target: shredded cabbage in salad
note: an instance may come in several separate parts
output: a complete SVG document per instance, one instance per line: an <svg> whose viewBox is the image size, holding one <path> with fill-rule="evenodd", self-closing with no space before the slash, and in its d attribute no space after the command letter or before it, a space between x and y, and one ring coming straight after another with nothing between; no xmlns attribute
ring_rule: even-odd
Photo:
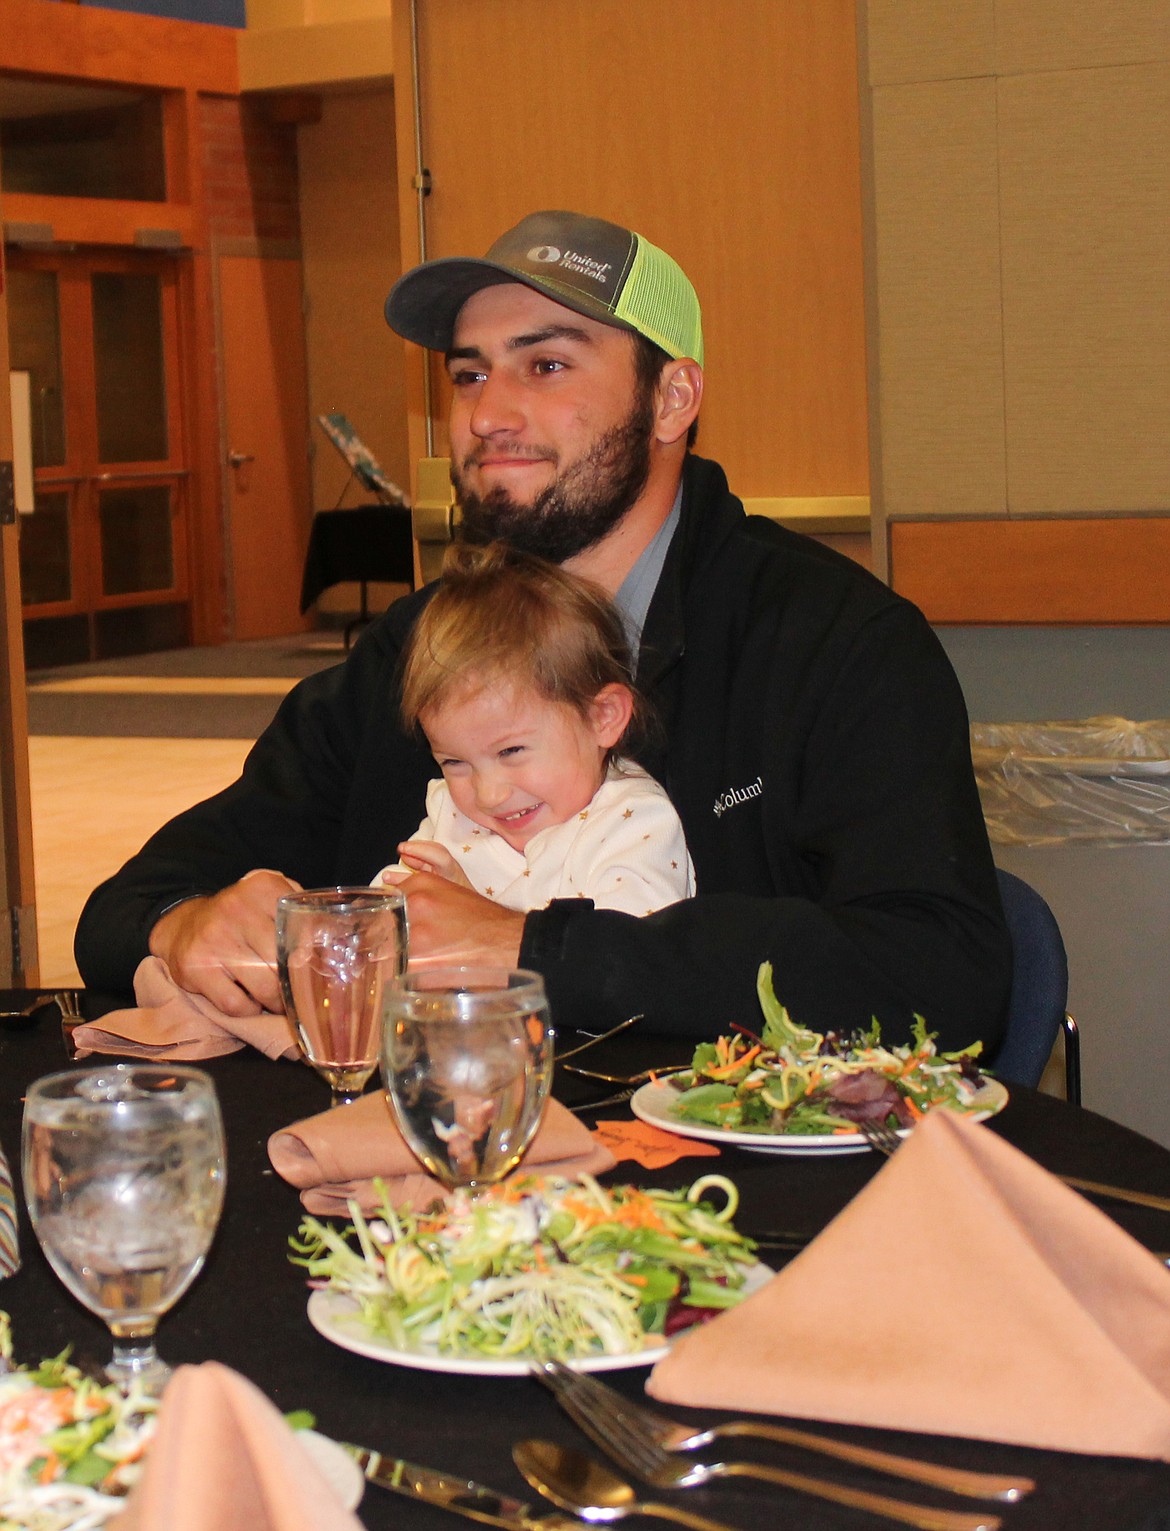
<svg viewBox="0 0 1170 1531"><path fill-rule="evenodd" d="M125 1497L140 1472L140 1460L154 1429L158 1400L133 1392L125 1397L116 1386L94 1383L68 1362L68 1351L31 1369L9 1367L11 1356L9 1316L0 1313L0 1531L85 1531L102 1526L125 1507Z"/></svg>
<svg viewBox="0 0 1170 1531"><path fill-rule="evenodd" d="M976 1094L984 1081L974 1062L983 1049L980 1041L959 1052L940 1053L921 1016L915 1016L913 1044L884 1047L876 1018L867 1031L844 1039L832 1033L821 1034L796 1024L774 994L771 963L760 966L756 988L765 1020L761 1035L725 1036L697 1047L690 1070L674 1075L668 1082L682 1093L669 1109L676 1118L742 1132L813 1134L856 1133L863 1119L905 1128L935 1105L964 1111L977 1108Z"/></svg>
<svg viewBox="0 0 1170 1531"><path fill-rule="evenodd" d="M587 1175L578 1180L518 1175L472 1199L458 1192L451 1206L423 1214L396 1213L381 1186L381 1215L369 1220L351 1203L352 1223L339 1230L310 1217L303 1220L290 1258L307 1269L314 1284L349 1295L359 1304L355 1324L399 1350L500 1358L567 1358L637 1352L662 1335L739 1301L746 1272L754 1263L754 1246L730 1224L739 1197L731 1181L709 1175L684 1192L603 1186ZM708 1189L721 1190L728 1200L719 1212L701 1198Z"/></svg>

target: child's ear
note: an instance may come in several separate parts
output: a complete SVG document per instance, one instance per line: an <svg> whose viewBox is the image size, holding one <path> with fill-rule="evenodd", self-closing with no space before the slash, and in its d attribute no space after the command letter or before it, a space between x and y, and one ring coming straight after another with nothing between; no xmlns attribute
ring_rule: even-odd
<svg viewBox="0 0 1170 1531"><path fill-rule="evenodd" d="M590 723L599 746L607 750L613 748L626 732L633 712L633 697L629 688L619 683L609 683L595 696L590 705Z"/></svg>

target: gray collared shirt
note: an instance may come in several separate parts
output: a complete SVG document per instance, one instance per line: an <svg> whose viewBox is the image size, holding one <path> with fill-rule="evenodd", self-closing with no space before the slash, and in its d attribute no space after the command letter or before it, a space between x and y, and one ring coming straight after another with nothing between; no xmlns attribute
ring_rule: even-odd
<svg viewBox="0 0 1170 1531"><path fill-rule="evenodd" d="M667 552L679 521L682 496L681 480L673 504L667 517L627 575L615 595L614 601L621 617L633 660L637 661L643 628L650 604L661 574Z"/></svg>

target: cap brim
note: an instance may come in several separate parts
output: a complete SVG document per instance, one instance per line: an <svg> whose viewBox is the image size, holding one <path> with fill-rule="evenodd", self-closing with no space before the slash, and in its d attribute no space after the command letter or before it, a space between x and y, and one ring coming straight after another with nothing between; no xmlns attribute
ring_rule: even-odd
<svg viewBox="0 0 1170 1531"><path fill-rule="evenodd" d="M539 282L504 265L483 259L453 257L432 260L404 274L394 285L383 308L388 325L406 340L443 353L451 348L457 316L468 299L483 288L508 283L524 284L577 313L630 332L634 326L616 318L602 303L590 303L588 298L551 282Z"/></svg>

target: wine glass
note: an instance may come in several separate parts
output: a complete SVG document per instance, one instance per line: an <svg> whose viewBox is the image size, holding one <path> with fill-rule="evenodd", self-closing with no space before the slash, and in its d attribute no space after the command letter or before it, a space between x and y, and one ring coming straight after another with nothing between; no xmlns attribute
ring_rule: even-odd
<svg viewBox="0 0 1170 1531"><path fill-rule="evenodd" d="M405 897L399 890L386 888L337 888L304 891L280 898L276 909L276 938L279 973L288 1016L305 1059L331 1086L331 1107L345 1104L359 1096L377 1066L384 989L395 984L405 971L407 942Z"/></svg>
<svg viewBox="0 0 1170 1531"><path fill-rule="evenodd" d="M159 1319L186 1291L202 1267L220 1217L225 1186L225 1147L219 1104L210 1076L194 1068L132 1063L51 1075L34 1082L26 1097L23 1130L23 1185L33 1228L50 1265L72 1295L105 1321L114 1339L114 1353L106 1374L126 1392L135 1384L148 1393L159 1393L171 1371L155 1350L154 1335Z"/></svg>
<svg viewBox="0 0 1170 1531"><path fill-rule="evenodd" d="M501 1179L518 1164L538 1129L551 1081L553 1036L543 982L538 974L523 970L462 967L429 967L409 971L398 987L386 993L382 1043L382 1072L389 1100L406 1142L427 1169L447 1187L466 1186L472 1192Z"/></svg>

